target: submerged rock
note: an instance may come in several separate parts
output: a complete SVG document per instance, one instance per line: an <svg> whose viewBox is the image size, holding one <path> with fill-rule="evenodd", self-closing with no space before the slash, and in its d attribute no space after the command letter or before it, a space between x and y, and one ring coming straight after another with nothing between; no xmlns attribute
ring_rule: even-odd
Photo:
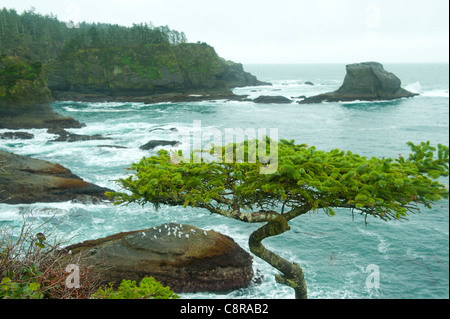
<svg viewBox="0 0 450 319"><path fill-rule="evenodd" d="M143 230L121 233L100 239L82 242L65 248L75 260L81 252L84 256L84 263L90 266L90 272L104 284L111 283L117 287L123 279L139 281L146 276L151 276L176 292L182 293L206 291L211 292L222 292L247 287L250 283L253 276L252 257L229 237L212 230L206 231L193 226L171 223Z"/></svg>
<svg viewBox="0 0 450 319"><path fill-rule="evenodd" d="M292 100L283 96L260 96L252 100L256 103L278 104L289 104L293 102Z"/></svg>
<svg viewBox="0 0 450 319"><path fill-rule="evenodd" d="M88 196L94 201L98 199L103 200L107 199L105 192L111 190L86 182L61 165L37 159L21 156L0 150L0 162L2 170L0 170L0 202L10 204L27 204L39 202L62 202L76 199L81 196L85 201Z"/></svg>
<svg viewBox="0 0 450 319"><path fill-rule="evenodd" d="M330 102L352 101L359 100L368 101L391 100L406 97L412 97L418 95L401 88L401 82L399 78L392 73L385 71L382 64L375 62L364 62L366 63L351 64L346 66L347 73L345 77L343 85L336 91L309 97L297 103L301 104L320 103L325 101Z"/></svg>
<svg viewBox="0 0 450 319"><path fill-rule="evenodd" d="M149 132L160 131L165 131L178 132L178 129L174 127L168 129L162 128L156 128L149 130Z"/></svg>
<svg viewBox="0 0 450 319"><path fill-rule="evenodd" d="M104 144L106 145L97 145L97 147L102 148L108 148L123 149L127 149L127 147L118 145L108 145Z"/></svg>
<svg viewBox="0 0 450 319"><path fill-rule="evenodd" d="M94 135L81 135L68 132L65 130L61 128L49 128L47 132L51 134L54 134L59 136L55 139L51 141L54 142L74 142L79 141L98 140L106 140L110 138L108 138L102 137L104 136L98 134Z"/></svg>

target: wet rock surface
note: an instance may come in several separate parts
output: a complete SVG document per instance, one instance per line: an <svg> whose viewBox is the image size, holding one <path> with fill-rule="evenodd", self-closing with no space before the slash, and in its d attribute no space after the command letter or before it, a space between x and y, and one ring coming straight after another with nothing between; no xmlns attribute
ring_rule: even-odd
<svg viewBox="0 0 450 319"><path fill-rule="evenodd" d="M292 100L283 96L260 96L252 100L256 103L278 104L289 104L293 102Z"/></svg>
<svg viewBox="0 0 450 319"><path fill-rule="evenodd" d="M139 281L146 276L151 276L176 292L222 292L247 287L250 283L253 276L252 263L252 257L229 237L212 230L206 231L190 225L171 223L143 230L122 233L95 240L87 241L67 247L66 252L70 252L70 258L77 258L80 253L84 255L85 263L90 265L90 270L103 283L112 283L117 286L123 279Z"/></svg>
<svg viewBox="0 0 450 319"><path fill-rule="evenodd" d="M151 150L159 146L176 146L181 142L176 141L160 140L152 140L147 143L141 146L140 149L143 150Z"/></svg>
<svg viewBox="0 0 450 319"><path fill-rule="evenodd" d="M27 204L39 202L60 202L74 200L80 197L84 199L89 198L94 201L103 200L107 200L105 192L110 190L85 181L73 173L68 169L59 164L14 154L0 150L0 162L1 166L0 175L0 202L11 204Z"/></svg>

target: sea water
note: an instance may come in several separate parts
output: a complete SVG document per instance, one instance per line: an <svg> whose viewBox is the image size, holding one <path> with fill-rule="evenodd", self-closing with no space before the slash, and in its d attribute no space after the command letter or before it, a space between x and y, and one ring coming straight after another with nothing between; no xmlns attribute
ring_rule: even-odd
<svg viewBox="0 0 450 319"><path fill-rule="evenodd" d="M148 105L141 103L86 103L66 101L51 104L55 111L84 123L87 127L67 130L77 134L101 134L109 140L71 142L50 142L55 136L42 129L25 130L35 135L34 140L0 140L0 149L19 154L60 163L87 181L118 190L117 179L129 175L128 167L143 157L156 154L159 147L151 151L139 150L140 146L153 139L171 140L191 137L196 133L194 123L200 123L205 135L217 129L223 132L228 128L257 129L277 128L279 138L313 145L322 150L341 149L367 156L390 157L409 154L408 141L449 144L449 73L447 64L385 64L385 69L397 75L402 81L402 87L421 94L415 98L376 102L359 101L343 103L301 104L256 104L250 101L215 101L184 103L163 103ZM265 240L264 244L292 262L299 263L304 270L310 298L449 298L449 202L443 199L431 210L424 208L420 214L412 215L404 222L384 222L370 217L366 223L363 215L353 215L347 210L341 208L333 218L320 213L302 216L290 222L291 230L279 236ZM52 228L53 235L71 243L108 236L115 233L152 227L171 222L188 224L205 229L212 229L230 236L248 252L248 236L260 226L241 222L210 214L202 209L175 207L162 207L156 212L150 204L144 207L136 205L121 206L85 204L67 202L63 203L38 203L30 205L14 205L0 204L0 225L8 227L19 226L31 210L33 223ZM345 73L345 65L312 65L246 65L245 69L264 81L272 82L272 86L237 88L233 92L255 98L261 95L281 95L292 99L336 90L342 83ZM181 298L293 298L293 290L274 281L277 271L259 258L254 257L254 269L257 279L250 287L223 294L202 293L182 294ZM183 143L176 148L189 151L189 143ZM442 178L441 182L448 185L448 178Z"/></svg>

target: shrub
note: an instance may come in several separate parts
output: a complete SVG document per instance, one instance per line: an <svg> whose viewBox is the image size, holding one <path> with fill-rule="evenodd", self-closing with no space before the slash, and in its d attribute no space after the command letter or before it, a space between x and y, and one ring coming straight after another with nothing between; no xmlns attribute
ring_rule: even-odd
<svg viewBox="0 0 450 319"><path fill-rule="evenodd" d="M43 225L33 225L28 216L26 216L18 233L13 228L9 229L5 226L0 228L0 299L88 299L98 286L86 267L79 266L80 288L70 288L65 285L68 274L65 269L66 265L64 261L65 255L61 249L61 242L51 244L44 234L38 231ZM43 231L50 237L50 233ZM78 260L79 265L82 260Z"/></svg>
<svg viewBox="0 0 450 319"><path fill-rule="evenodd" d="M99 288L96 293L92 294L94 299L177 299L180 297L172 291L171 291L169 287L164 287L161 283L157 281L152 277L145 277L140 281L139 286L136 285L136 281L124 280L122 282L116 291L114 289L111 283L107 286L103 288Z"/></svg>
<svg viewBox="0 0 450 319"><path fill-rule="evenodd" d="M33 277L24 278L22 282L17 282L13 281L8 277L4 277L0 283L0 299L42 299L43 295L40 290L40 286ZM26 271L29 269L23 269Z"/></svg>

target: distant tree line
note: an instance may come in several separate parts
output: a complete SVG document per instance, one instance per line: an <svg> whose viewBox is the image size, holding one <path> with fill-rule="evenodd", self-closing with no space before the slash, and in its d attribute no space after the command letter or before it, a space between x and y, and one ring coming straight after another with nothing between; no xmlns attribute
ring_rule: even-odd
<svg viewBox="0 0 450 319"><path fill-rule="evenodd" d="M92 47L119 46L128 46L148 44L162 44L175 45L187 41L185 34L171 29L167 26L154 27L152 23L133 24L132 28L115 24L95 23L81 23L75 28L69 28L65 22L59 21L57 17L52 14L45 16L35 12L34 8L19 14L16 10L3 8L0 12L0 54L15 55L32 60L38 60L45 63L61 53L67 53L74 50Z"/></svg>

